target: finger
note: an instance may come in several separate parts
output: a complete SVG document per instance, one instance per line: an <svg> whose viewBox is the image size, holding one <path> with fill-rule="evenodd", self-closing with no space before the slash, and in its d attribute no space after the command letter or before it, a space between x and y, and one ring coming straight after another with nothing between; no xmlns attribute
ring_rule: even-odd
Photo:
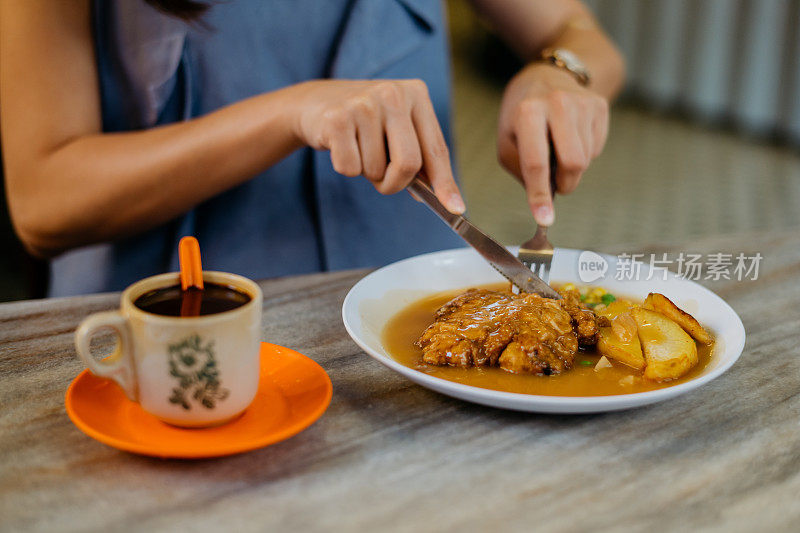
<svg viewBox="0 0 800 533"><path fill-rule="evenodd" d="M426 89L424 94L412 106L412 117L417 135L420 143L424 172L437 197L450 212L456 214L462 214L465 210L464 202L454 178L448 148Z"/></svg>
<svg viewBox="0 0 800 533"><path fill-rule="evenodd" d="M393 194L402 190L411 182L422 167L422 157L418 138L409 112L403 112L399 110L392 110L386 113L386 123L385 128L387 143L389 151L389 159L384 178L376 187L381 194Z"/></svg>
<svg viewBox="0 0 800 533"><path fill-rule="evenodd" d="M584 148L581 129L583 126L580 122L580 118L574 109L567 109L562 101L550 107L551 112L548 121L558 162L557 180L558 192L566 194L575 189L587 164L588 158Z"/></svg>
<svg viewBox="0 0 800 533"><path fill-rule="evenodd" d="M593 124L594 117L592 111L588 110L586 112L582 112L576 117L577 123L577 129L581 141L586 167L588 168L593 158L594 143Z"/></svg>
<svg viewBox="0 0 800 533"><path fill-rule="evenodd" d="M549 176L549 153L547 133L547 122L543 107L530 105L528 110L522 113L516 125L516 142L519 155L519 165L523 181L526 188L528 203L537 223L546 226L553 224L554 217Z"/></svg>
<svg viewBox="0 0 800 533"><path fill-rule="evenodd" d="M502 167L522 183L524 183L520 167L519 155L515 141L512 134L503 134L503 132L498 132L497 155L498 161Z"/></svg>
<svg viewBox="0 0 800 533"><path fill-rule="evenodd" d="M360 152L362 169L364 177L374 182L382 181L386 172L386 155L384 131L381 116L376 107L366 106L356 112L357 139Z"/></svg>
<svg viewBox="0 0 800 533"><path fill-rule="evenodd" d="M356 134L355 125L350 121L341 123L338 130L330 139L330 147L331 159L334 170L343 175L350 177L358 176L362 171L360 154Z"/></svg>
<svg viewBox="0 0 800 533"><path fill-rule="evenodd" d="M598 111L594 114L592 122L592 133L593 141L592 158L598 157L602 151L606 142L608 133L608 104L604 100L600 105Z"/></svg>

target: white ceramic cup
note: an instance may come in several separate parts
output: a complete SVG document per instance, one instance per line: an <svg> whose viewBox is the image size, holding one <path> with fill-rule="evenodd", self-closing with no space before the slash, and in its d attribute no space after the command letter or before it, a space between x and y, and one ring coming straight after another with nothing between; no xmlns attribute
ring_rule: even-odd
<svg viewBox="0 0 800 533"><path fill-rule="evenodd" d="M149 277L131 285L122 293L120 310L92 314L84 320L76 331L75 340L78 356L95 375L112 379L120 385L129 399L139 403L143 409L166 423L186 427L201 427L221 424L238 416L250 405L258 389L260 359L259 354L262 293L257 284L244 277L228 273L203 271L204 282L231 286L249 295L251 300L240 307L224 312L196 317L177 317L152 314L133 305L138 297L152 290L180 284L179 273L171 273ZM101 360L95 359L90 352L90 340L97 330L111 328L119 338L113 355Z"/></svg>

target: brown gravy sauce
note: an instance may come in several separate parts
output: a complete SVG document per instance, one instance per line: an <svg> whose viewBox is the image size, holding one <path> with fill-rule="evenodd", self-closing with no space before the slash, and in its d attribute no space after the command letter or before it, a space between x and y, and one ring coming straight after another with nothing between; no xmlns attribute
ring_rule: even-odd
<svg viewBox="0 0 800 533"><path fill-rule="evenodd" d="M685 375L678 379L661 383L643 379L639 372L616 362L613 367L595 371L594 367L600 357L595 351L578 353L572 369L559 375L551 376L541 376L526 374L513 374L498 368L475 367L471 368L458 368L428 365L422 361L422 351L414 344L426 327L433 322L435 311L445 303L466 289L436 293L413 303L392 317L382 332L382 343L392 358L406 366L433 376L459 383L494 390L527 394L555 396L600 396L637 393L665 388L688 381L698 376L710 362L713 347L697 343L699 363ZM505 290L509 285L502 283L482 286L487 289ZM582 365L580 361L591 361L591 366ZM634 376L632 384L628 376Z"/></svg>

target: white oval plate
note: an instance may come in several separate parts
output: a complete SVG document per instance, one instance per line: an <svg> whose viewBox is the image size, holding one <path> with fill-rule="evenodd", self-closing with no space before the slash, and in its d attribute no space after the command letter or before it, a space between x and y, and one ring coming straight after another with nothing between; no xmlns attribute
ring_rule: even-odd
<svg viewBox="0 0 800 533"><path fill-rule="evenodd" d="M555 283L573 282L584 285L579 274L579 259L584 263L580 270L585 280L593 272L591 262L601 267L605 261L607 270L591 284L604 287L611 292L642 299L651 291L665 294L680 307L693 315L716 336L716 342L711 361L701 374L689 381L659 390L621 395L587 397L545 396L505 392L464 385L428 375L397 362L388 354L381 341L383 328L391 317L408 305L426 296L439 292L504 281L502 277L472 249L462 248L417 256L386 266L364 277L347 293L342 310L344 324L351 337L363 350L379 362L418 384L446 395L484 405L521 411L547 413L588 413L627 409L666 400L688 392L720 376L739 358L745 343L745 329L737 313L716 294L696 283L659 269L653 271L651 280L649 265L639 263L640 273L638 281L618 280L617 257L569 249L557 249L551 269L551 281Z"/></svg>

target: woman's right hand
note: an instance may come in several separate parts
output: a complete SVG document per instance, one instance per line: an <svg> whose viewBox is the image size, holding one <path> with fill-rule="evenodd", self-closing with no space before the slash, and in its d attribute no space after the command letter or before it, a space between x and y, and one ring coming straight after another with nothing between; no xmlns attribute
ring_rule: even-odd
<svg viewBox="0 0 800 533"><path fill-rule="evenodd" d="M301 142L315 149L329 151L333 167L338 173L351 177L362 175L371 181L375 188L382 194L392 194L403 190L420 171L425 175L440 201L449 211L460 214L465 210L464 203L454 179L447 147L425 84L422 80L320 80L302 83L293 88L297 112L293 113L295 134Z"/></svg>
<svg viewBox="0 0 800 533"><path fill-rule="evenodd" d="M207 200L247 181L303 145L330 150L335 168L346 175L367 175L381 193L401 191L421 169L447 207L459 212L463 205L453 179L446 147L424 84L418 81L313 81L253 96L194 119L135 131L104 133L92 25L92 1L2 0L0 4L0 89L2 141L7 198L16 231L27 248L36 255L52 256L71 248L123 238L168 222Z"/></svg>

